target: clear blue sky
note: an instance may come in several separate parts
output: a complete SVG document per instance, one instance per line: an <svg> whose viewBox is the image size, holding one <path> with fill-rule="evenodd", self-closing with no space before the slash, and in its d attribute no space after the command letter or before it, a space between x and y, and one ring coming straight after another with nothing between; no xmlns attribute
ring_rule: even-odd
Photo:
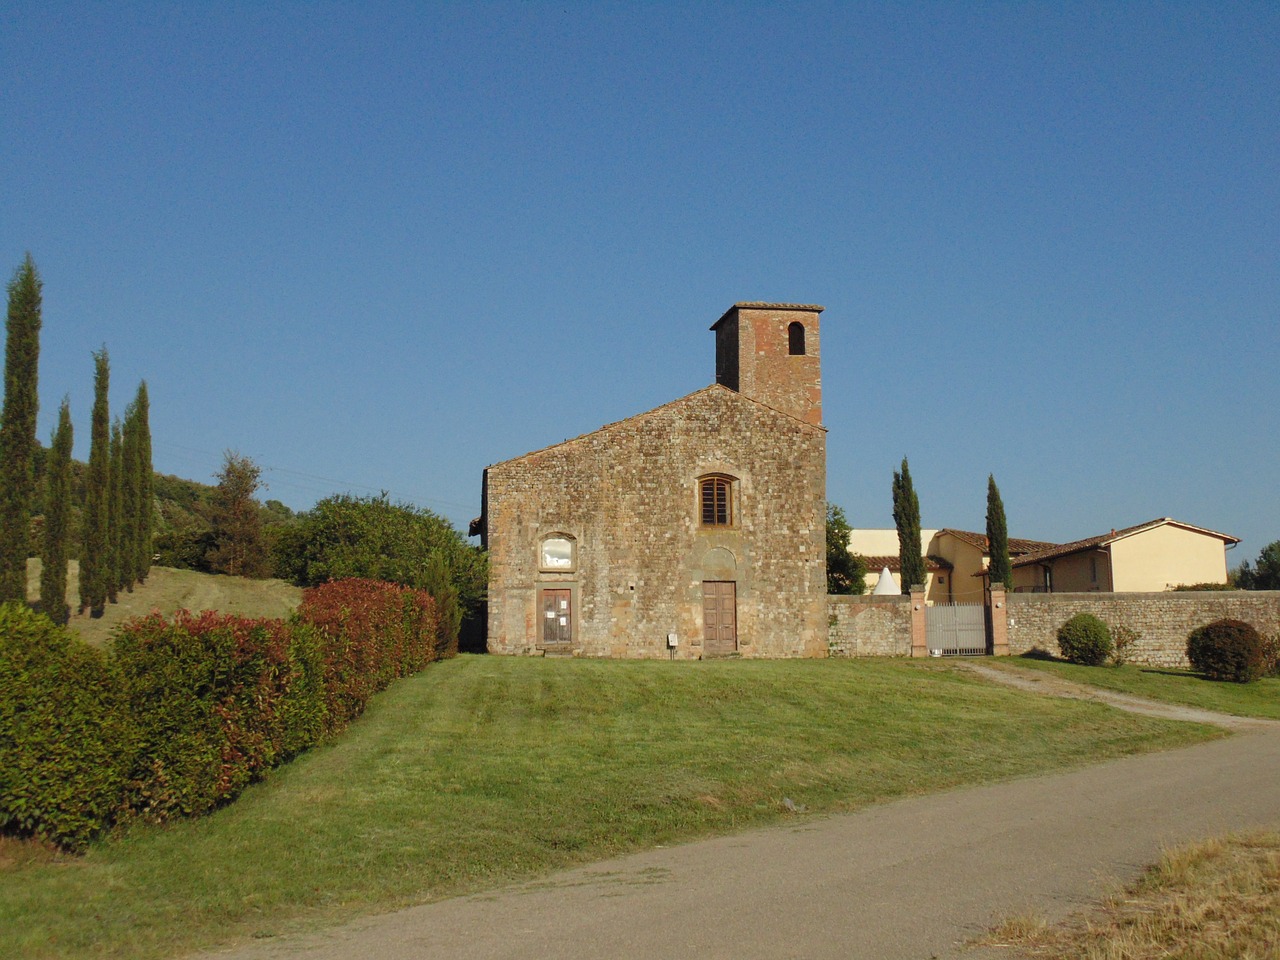
<svg viewBox="0 0 1280 960"><path fill-rule="evenodd" d="M1280 5L1269 3L1081 4L141 4L0 2L0 263L9 275L29 249L45 281L40 437L47 444L61 396L71 395L79 456L87 455L93 348L110 349L113 410L122 411L141 377L149 381L156 469L208 482L229 447L262 464L271 497L301 509L333 491L379 492L437 510L459 525L478 513L482 467L680 397L714 380L712 321L739 299L821 303L829 494L858 526L891 526L890 473L908 455L926 525L982 529L988 472L998 478L1013 535L1068 540L1167 515L1244 537L1233 565L1280 536L1280 406Z"/></svg>

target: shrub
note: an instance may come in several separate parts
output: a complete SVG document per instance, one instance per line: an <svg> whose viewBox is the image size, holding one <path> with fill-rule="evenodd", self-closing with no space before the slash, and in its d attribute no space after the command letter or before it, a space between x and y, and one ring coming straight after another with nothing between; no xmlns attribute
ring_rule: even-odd
<svg viewBox="0 0 1280 960"><path fill-rule="evenodd" d="M1059 630L1057 637L1060 650L1063 657L1073 663L1095 666L1105 663L1113 649L1111 636L1105 623L1092 614L1086 613L1078 613L1065 622Z"/></svg>
<svg viewBox="0 0 1280 960"><path fill-rule="evenodd" d="M1172 587L1172 591L1183 592L1226 591L1231 591L1239 589L1237 586L1231 583L1211 582L1201 582L1192 584L1179 584Z"/></svg>
<svg viewBox="0 0 1280 960"><path fill-rule="evenodd" d="M323 662L327 727L333 733L362 712L370 698L397 677L419 672L427 663L456 653L456 636L453 648L440 649L435 605L429 594L389 583L362 579L333 581L306 590L296 616L297 621L318 631Z"/></svg>
<svg viewBox="0 0 1280 960"><path fill-rule="evenodd" d="M1263 650L1264 662L1267 666L1266 676L1280 677L1280 633L1263 636Z"/></svg>
<svg viewBox="0 0 1280 960"><path fill-rule="evenodd" d="M102 654L47 619L18 604L0 606L0 830L38 837L70 849L80 849L112 822L119 806L133 747L121 721L119 680Z"/></svg>
<svg viewBox="0 0 1280 960"><path fill-rule="evenodd" d="M1188 637L1186 654L1194 669L1211 679L1244 683L1251 682L1265 675L1268 669L1264 639L1253 626L1240 620L1224 618L1212 622L1194 630Z"/></svg>
<svg viewBox="0 0 1280 960"><path fill-rule="evenodd" d="M1112 663L1117 666L1121 666L1128 662L1132 649L1141 638L1141 633L1126 625L1121 624L1109 628L1113 642L1113 650L1110 657Z"/></svg>
<svg viewBox="0 0 1280 960"><path fill-rule="evenodd" d="M412 505L391 503L386 495L364 498L341 494L322 499L310 510L298 515L295 524L282 530L275 539L273 561L278 575L304 587L321 585L329 581L357 578L395 583L421 590L427 587L425 558L440 558L457 594L464 616L473 612L484 598L487 585L487 562L485 553L472 545L442 517Z"/></svg>
<svg viewBox="0 0 1280 960"><path fill-rule="evenodd" d="M169 620L157 614L128 622L115 635L112 661L25 606L0 606L0 829L46 839L68 848L80 848L111 823L134 818L156 822L204 813L234 799L251 781L345 725L390 681L456 652L456 642L441 636L434 602L426 592L373 581L339 581L307 591L300 612L290 620L253 620L210 612L194 614L181 610Z"/></svg>
<svg viewBox="0 0 1280 960"><path fill-rule="evenodd" d="M151 821L200 814L232 799L263 772L319 740L324 724L324 705L319 655L313 636L296 633L282 620L254 620L208 612L197 615L180 610L170 622L158 614L126 623L115 637L115 650L138 746L129 780L125 803L131 814Z"/></svg>

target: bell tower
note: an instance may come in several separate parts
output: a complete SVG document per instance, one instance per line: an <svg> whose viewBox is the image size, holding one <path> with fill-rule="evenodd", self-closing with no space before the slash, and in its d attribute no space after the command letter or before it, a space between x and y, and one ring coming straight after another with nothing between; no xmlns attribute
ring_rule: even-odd
<svg viewBox="0 0 1280 960"><path fill-rule="evenodd" d="M716 333L716 382L759 402L811 424L822 425L819 317L824 308L817 305L740 302L730 308L711 328Z"/></svg>

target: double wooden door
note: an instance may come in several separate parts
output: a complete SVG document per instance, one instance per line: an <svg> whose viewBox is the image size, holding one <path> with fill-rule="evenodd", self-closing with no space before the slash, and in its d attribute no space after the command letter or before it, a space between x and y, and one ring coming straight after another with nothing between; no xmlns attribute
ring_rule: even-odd
<svg viewBox="0 0 1280 960"><path fill-rule="evenodd" d="M704 655L714 656L735 653L737 649L736 616L736 583L732 581L703 581L703 614L704 628L703 649Z"/></svg>

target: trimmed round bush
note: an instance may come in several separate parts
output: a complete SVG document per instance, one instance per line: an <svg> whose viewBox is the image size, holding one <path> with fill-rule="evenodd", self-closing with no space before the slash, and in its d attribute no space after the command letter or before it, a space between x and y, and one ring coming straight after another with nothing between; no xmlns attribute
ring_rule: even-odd
<svg viewBox="0 0 1280 960"><path fill-rule="evenodd" d="M1194 669L1213 680L1247 683L1259 679L1268 672L1265 640L1251 624L1235 619L1225 618L1214 621L1196 629L1188 637L1186 654Z"/></svg>
<svg viewBox="0 0 1280 960"><path fill-rule="evenodd" d="M1058 631L1057 637L1061 655L1067 660L1074 663L1095 666L1104 664L1112 654L1113 645L1109 630L1105 623L1091 613L1079 613L1067 620Z"/></svg>

